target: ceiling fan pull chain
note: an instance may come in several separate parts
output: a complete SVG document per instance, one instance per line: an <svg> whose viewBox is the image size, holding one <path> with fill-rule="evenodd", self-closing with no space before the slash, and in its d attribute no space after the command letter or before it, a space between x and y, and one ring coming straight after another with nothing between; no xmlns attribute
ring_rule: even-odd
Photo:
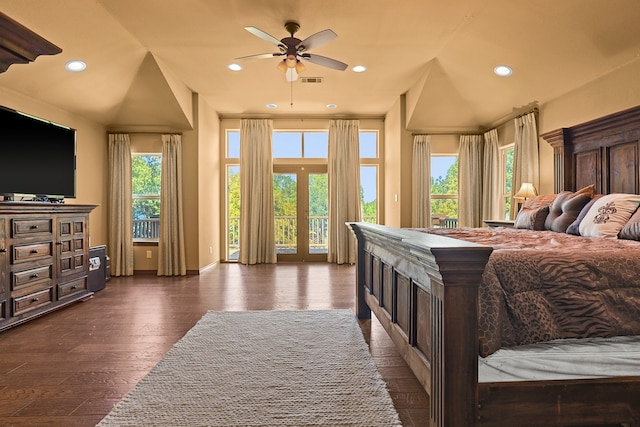
<svg viewBox="0 0 640 427"><path fill-rule="evenodd" d="M290 108L293 108L293 79L290 83Z"/></svg>

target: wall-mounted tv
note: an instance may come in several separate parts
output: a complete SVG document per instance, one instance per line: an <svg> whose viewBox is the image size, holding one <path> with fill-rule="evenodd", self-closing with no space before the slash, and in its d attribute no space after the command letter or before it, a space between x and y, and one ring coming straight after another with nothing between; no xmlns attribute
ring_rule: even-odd
<svg viewBox="0 0 640 427"><path fill-rule="evenodd" d="M6 196L21 195L53 198L76 197L76 130L14 110L0 106L0 194Z"/></svg>

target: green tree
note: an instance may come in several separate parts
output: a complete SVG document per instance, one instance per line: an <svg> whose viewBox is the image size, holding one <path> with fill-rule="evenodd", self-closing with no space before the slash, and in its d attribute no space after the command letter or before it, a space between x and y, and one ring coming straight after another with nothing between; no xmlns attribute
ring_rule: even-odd
<svg viewBox="0 0 640 427"><path fill-rule="evenodd" d="M436 178L431 177L431 195L458 195L458 162L457 157L455 161L448 169L444 177L441 176ZM431 213L444 215L451 218L458 218L458 200L457 199L432 199L431 204Z"/></svg>
<svg viewBox="0 0 640 427"><path fill-rule="evenodd" d="M228 169L227 184L228 206L228 216L231 218L239 218L240 214L240 170L239 166L229 166Z"/></svg>
<svg viewBox="0 0 640 427"><path fill-rule="evenodd" d="M159 199L161 187L161 162L162 156L157 153L152 155L136 155L132 156L132 192L134 196L133 205L133 218L134 220L151 218L160 214L160 199ZM136 196L153 197L151 198L137 198Z"/></svg>
<svg viewBox="0 0 640 427"><path fill-rule="evenodd" d="M328 174L309 174L309 204L310 216L328 216Z"/></svg>

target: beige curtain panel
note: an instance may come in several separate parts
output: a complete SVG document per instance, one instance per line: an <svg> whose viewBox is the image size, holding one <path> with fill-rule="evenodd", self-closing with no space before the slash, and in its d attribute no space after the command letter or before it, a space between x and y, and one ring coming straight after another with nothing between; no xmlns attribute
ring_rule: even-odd
<svg viewBox="0 0 640 427"><path fill-rule="evenodd" d="M239 262L243 264L277 263L274 228L274 220L272 146L272 121L261 119L243 119L241 123L240 138L240 182L241 186L240 227L240 243Z"/></svg>
<svg viewBox="0 0 640 427"><path fill-rule="evenodd" d="M108 139L109 171L108 202L108 251L111 262L110 269L112 276L133 276L134 268L132 217L132 180L130 138L125 134L109 134Z"/></svg>
<svg viewBox="0 0 640 427"><path fill-rule="evenodd" d="M422 228L431 226L430 186L431 172L430 173L431 151L431 135L415 135L413 141L412 164L412 227Z"/></svg>
<svg viewBox="0 0 640 427"><path fill-rule="evenodd" d="M331 120L329 128L329 147L328 170L329 192L329 211L328 262L340 264L354 264L356 260L356 244L355 237L344 223L361 221L360 190L359 125L359 120Z"/></svg>
<svg viewBox="0 0 640 427"><path fill-rule="evenodd" d="M492 129L484 134L483 178L482 183L482 219L496 219L500 218L500 213L502 200L500 176L500 159L498 137L497 129Z"/></svg>
<svg viewBox="0 0 640 427"><path fill-rule="evenodd" d="M512 192L517 192L523 182L530 182L539 190L539 149L536 116L535 112L532 112L514 119L515 129L515 139Z"/></svg>
<svg viewBox="0 0 640 427"><path fill-rule="evenodd" d="M162 155L160 221L157 276L167 276L186 275L186 264L184 236L183 197L182 164L181 135L162 135L163 148Z"/></svg>
<svg viewBox="0 0 640 427"><path fill-rule="evenodd" d="M482 203L483 155L484 147L482 135L463 135L460 137L459 160L459 214L458 225L461 227L481 227L483 223L482 220Z"/></svg>

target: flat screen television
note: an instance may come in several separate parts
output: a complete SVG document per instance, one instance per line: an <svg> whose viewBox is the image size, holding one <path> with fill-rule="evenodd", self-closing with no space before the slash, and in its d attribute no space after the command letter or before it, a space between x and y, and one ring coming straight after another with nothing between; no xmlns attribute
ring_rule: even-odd
<svg viewBox="0 0 640 427"><path fill-rule="evenodd" d="M58 200L64 198L76 198L76 130L28 115L12 109L0 106L0 194L11 200L13 196L19 195L24 197L33 196L33 200Z"/></svg>

